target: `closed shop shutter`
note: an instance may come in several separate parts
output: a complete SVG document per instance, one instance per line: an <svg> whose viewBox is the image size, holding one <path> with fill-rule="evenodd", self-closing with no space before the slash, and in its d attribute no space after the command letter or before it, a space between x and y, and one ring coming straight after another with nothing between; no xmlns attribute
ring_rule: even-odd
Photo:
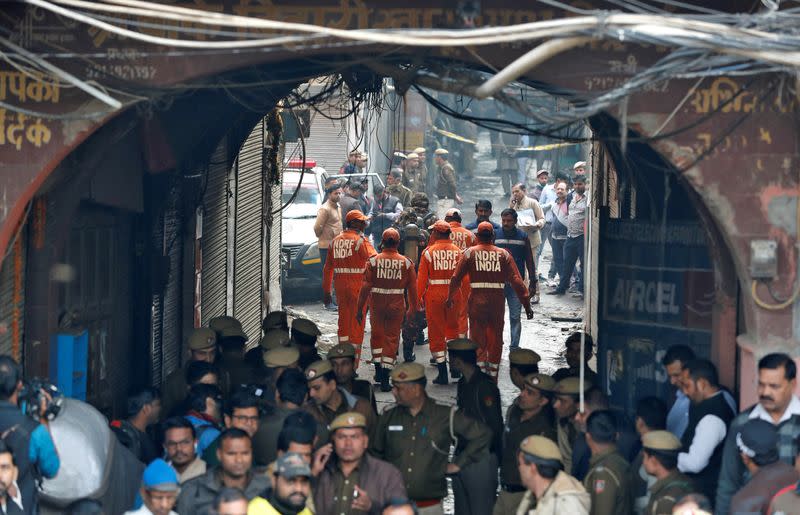
<svg viewBox="0 0 800 515"><path fill-rule="evenodd" d="M244 143L238 155L236 170L234 268L233 315L242 323L244 331L249 337L251 343L259 341L261 334L261 321L263 317L263 275L262 271L263 251L263 211L264 199L262 173L263 121L256 125Z"/></svg>
<svg viewBox="0 0 800 515"><path fill-rule="evenodd" d="M307 159L316 161L317 165L322 167L330 174L338 174L340 168L347 159L348 152L357 146L362 149L364 145L363 137L356 141L354 116L349 117L345 120L331 120L316 110L311 112L310 133L305 142ZM285 159L300 159L302 155L302 149L300 140L293 142L287 142L285 150ZM346 113L338 108L321 105L318 109L332 118L340 118ZM316 91L312 88L310 95Z"/></svg>
<svg viewBox="0 0 800 515"><path fill-rule="evenodd" d="M207 180L203 200L202 267L202 293L202 325L207 325L209 319L227 313L227 260L229 189L228 181L229 171L227 145L227 138L223 138L213 155L208 166Z"/></svg>
<svg viewBox="0 0 800 515"><path fill-rule="evenodd" d="M16 238L12 241L4 258L0 270L0 323L6 329L0 332L0 353L13 356L18 362L22 362L22 344L24 332L25 272L27 242L27 226L23 226L16 234Z"/></svg>
<svg viewBox="0 0 800 515"><path fill-rule="evenodd" d="M178 207L180 191L176 188L171 191L170 207L166 209L162 217L163 232L162 253L169 261L169 272L167 280L162 296L163 311L162 322L162 379L180 366L182 344L181 323L182 262L181 219Z"/></svg>

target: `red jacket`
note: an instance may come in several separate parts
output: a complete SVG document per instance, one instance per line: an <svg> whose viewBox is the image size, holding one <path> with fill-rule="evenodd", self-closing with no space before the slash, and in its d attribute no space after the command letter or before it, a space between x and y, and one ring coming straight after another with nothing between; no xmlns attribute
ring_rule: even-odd
<svg viewBox="0 0 800 515"><path fill-rule="evenodd" d="M416 274L413 262L395 249L387 249L369 259L363 274L363 282L358 301L358 312L361 313L370 294L379 295L383 298L390 299L394 298L401 299L408 293L409 310L417 311ZM373 309L377 306L373 302Z"/></svg>
<svg viewBox="0 0 800 515"><path fill-rule="evenodd" d="M464 276L468 277L473 297L478 291L489 292L498 292L502 297L505 284L509 283L514 289L523 304L527 301L528 293L527 289L510 254L505 250L488 243L479 243L465 251L457 266L449 286L449 298L453 298L456 292L460 288ZM501 310L504 305L500 305Z"/></svg>
<svg viewBox="0 0 800 515"><path fill-rule="evenodd" d="M367 239L356 230L348 229L335 237L331 242L323 271L323 292L331 293L332 284L335 273L338 286L357 288L361 285L363 270L368 259L377 253Z"/></svg>

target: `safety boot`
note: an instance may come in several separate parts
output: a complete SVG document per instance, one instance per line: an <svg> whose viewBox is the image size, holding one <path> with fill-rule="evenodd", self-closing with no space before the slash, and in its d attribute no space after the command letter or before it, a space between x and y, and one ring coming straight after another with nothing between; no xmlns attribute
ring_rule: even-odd
<svg viewBox="0 0 800 515"><path fill-rule="evenodd" d="M382 392L389 392L393 389L390 384L390 369L381 367L380 388Z"/></svg>
<svg viewBox="0 0 800 515"><path fill-rule="evenodd" d="M445 385L449 384L449 380L448 376L447 365L446 363L438 363L437 365L438 371L438 375L433 381L434 384Z"/></svg>

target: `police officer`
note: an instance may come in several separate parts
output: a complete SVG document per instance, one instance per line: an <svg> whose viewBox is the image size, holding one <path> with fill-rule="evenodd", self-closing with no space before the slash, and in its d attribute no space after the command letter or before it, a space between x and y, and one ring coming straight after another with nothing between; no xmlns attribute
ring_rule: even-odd
<svg viewBox="0 0 800 515"><path fill-rule="evenodd" d="M409 497L415 501L422 515L443 514L442 500L447 494L446 474L457 474L461 469L481 460L488 451L492 436L489 427L468 417L454 407L439 405L427 396L425 389L427 383L424 367L416 363L402 363L391 371L392 389L397 405L388 409L381 415L371 443L372 453L377 457L393 464L401 471ZM450 445L458 441L457 447L463 449L455 457L452 463L448 462Z"/></svg>
<svg viewBox="0 0 800 515"><path fill-rule="evenodd" d="M541 361L541 357L534 350L519 348L509 350L509 373L512 384L521 390L524 388L525 377L531 374L539 373L538 363Z"/></svg>
<svg viewBox="0 0 800 515"><path fill-rule="evenodd" d="M562 462L566 470L572 471L572 452L575 441L578 436L578 432L573 422L579 407L578 400L580 393L580 382L578 377L569 377L557 382L553 404L557 419L556 425L558 446L562 456ZM584 382L584 391L592 385Z"/></svg>
<svg viewBox="0 0 800 515"><path fill-rule="evenodd" d="M655 477L656 481L649 489L649 501L645 513L649 515L671 515L676 502L685 495L694 491L691 480L677 470L678 455L682 447L681 443L671 432L663 430L649 431L642 436L643 454L643 464L647 474Z"/></svg>
<svg viewBox="0 0 800 515"><path fill-rule="evenodd" d="M584 486L591 496L591 515L603 515L612 514L627 515L631 513L631 491L629 483L629 465L623 456L619 453L615 444L617 437L617 426L615 416L609 411L602 410L593 412L589 417L586 423L586 441L592 453L589 472L584 480Z"/></svg>
<svg viewBox="0 0 800 515"><path fill-rule="evenodd" d="M277 311L271 311L265 316L262 322L262 331L265 333L272 329L278 329L289 330L287 311L282 310Z"/></svg>
<svg viewBox="0 0 800 515"><path fill-rule="evenodd" d="M162 392L162 409L161 413L165 415L171 413L186 398L188 386L186 379L186 370L190 361L204 361L210 363L215 363L217 356L217 344L218 340L216 332L209 328L196 328L190 334L187 340L190 358L183 367L174 371L167 377ZM227 375L223 374L224 378L220 376L220 386L227 384Z"/></svg>
<svg viewBox="0 0 800 515"><path fill-rule="evenodd" d="M521 480L526 489L516 514L533 515L589 515L590 497L580 482L563 471L561 457L558 447L554 442L542 436L532 435L524 439L520 446L517 461Z"/></svg>
<svg viewBox="0 0 800 515"><path fill-rule="evenodd" d="M317 338L322 334L316 324L311 320L303 318L298 318L292 321L292 340L289 344L295 344L300 354L299 365L301 369L305 369L312 363L321 359L320 355L317 351Z"/></svg>
<svg viewBox="0 0 800 515"><path fill-rule="evenodd" d="M241 322L236 318L229 316L219 316L209 320L209 328L216 332L220 351L219 367L223 376L229 377L229 385L222 385L227 387L251 383L253 378L250 372L250 367L245 364L244 357L245 349L248 338L243 330ZM224 387L223 391L227 393Z"/></svg>
<svg viewBox="0 0 800 515"><path fill-rule="evenodd" d="M356 378L355 348L351 344L344 342L333 347L328 351L327 358L331 362L336 379L337 385L352 394L369 402L375 414L377 414L377 408L375 396L371 384L367 381Z"/></svg>
<svg viewBox="0 0 800 515"><path fill-rule="evenodd" d="M264 353L263 358L264 364L268 371L268 377L273 388L278 379L285 369L290 368L299 369L299 364L300 354L296 347L278 347Z"/></svg>
<svg viewBox="0 0 800 515"><path fill-rule="evenodd" d="M307 403L306 410L313 415L317 422L325 428L340 414L353 411L360 413L366 418L368 429L372 430L375 425L376 417L367 400L354 396L337 385L331 362L327 360L320 360L311 364L305 371L311 402Z"/></svg>
<svg viewBox="0 0 800 515"><path fill-rule="evenodd" d="M503 452L500 471L501 481L501 490L492 513L498 515L515 512L526 490L520 478L517 460L517 451L523 440L530 435L537 435L556 441L555 419L551 404L552 394L556 384L551 377L543 374L533 373L524 378L520 393L508 410L503 435Z"/></svg>
<svg viewBox="0 0 800 515"><path fill-rule="evenodd" d="M436 212L439 217L443 217L448 210L456 204L462 204L462 200L457 191L457 182L455 170L448 160L449 156L449 152L445 149L440 148L435 150L434 155L435 162L438 168L437 181L437 207Z"/></svg>
<svg viewBox="0 0 800 515"><path fill-rule="evenodd" d="M495 497L498 460L501 450L503 427L500 394L497 386L489 376L479 370L477 366L477 344L471 340L464 338L448 341L447 346L451 367L459 371L461 376L457 385L457 406L467 416L488 426L492 432L492 441L489 454L478 462L464 468L452 478L455 501L455 512L461 514L487 514L491 512ZM457 447L456 452L461 452Z"/></svg>

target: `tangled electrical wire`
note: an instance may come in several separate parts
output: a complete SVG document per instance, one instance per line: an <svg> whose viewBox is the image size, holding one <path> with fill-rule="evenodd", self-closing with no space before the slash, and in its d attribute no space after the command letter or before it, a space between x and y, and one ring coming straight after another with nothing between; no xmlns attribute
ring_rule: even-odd
<svg viewBox="0 0 800 515"><path fill-rule="evenodd" d="M486 85L503 74L511 76L509 81L492 90L496 99L507 103L531 121L515 129L558 138L573 125L618 105L630 96L674 79L690 79L715 76L758 75L777 72L796 75L800 66L800 8L779 9L779 2L765 1L766 10L753 14L727 13L677 0L659 1L684 10L682 14L671 13L640 0L608 0L612 4L629 12L578 9L556 0L538 0L573 16L514 25L465 29L371 29L350 30L233 15L135 0L108 0L92 2L81 0L18 0L23 3L134 41L200 52L239 51L285 51L288 45L297 50L316 48L358 48L367 44L394 48L474 48L502 44L531 44L540 55L531 58L537 63L588 42L614 41L640 45L654 45L672 49L667 55L628 78L618 75L623 83L599 94L571 93L569 109L558 109L552 103L536 102L535 88L529 88L528 102L517 101L509 91L523 87L511 66L494 76L470 70L471 80L444 73L435 61L424 59L412 69L403 64L382 71L387 75L402 79L418 89L426 82L460 90L466 94L486 95ZM354 94L378 90L360 77L348 77L346 70L342 79ZM155 28L188 37L159 37L143 31ZM113 100L99 88L87 88L86 92L104 100L107 105ZM354 98L353 109L363 103ZM194 40L199 34L209 40Z"/></svg>

